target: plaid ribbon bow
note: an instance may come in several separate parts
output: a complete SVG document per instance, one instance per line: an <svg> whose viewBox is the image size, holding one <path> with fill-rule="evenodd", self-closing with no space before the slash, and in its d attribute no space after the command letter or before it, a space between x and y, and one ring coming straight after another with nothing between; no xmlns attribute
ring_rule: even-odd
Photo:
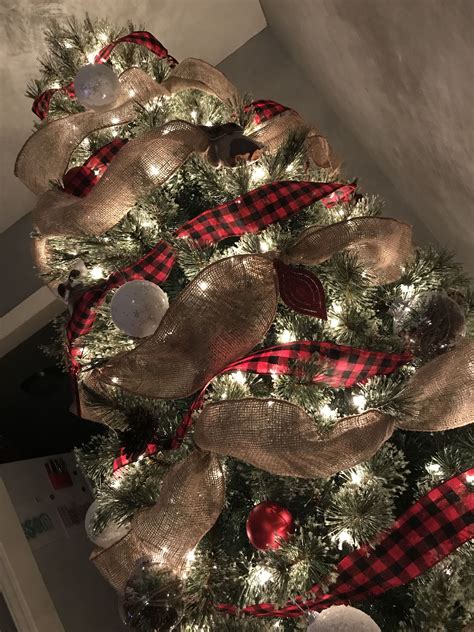
<svg viewBox="0 0 474 632"><path fill-rule="evenodd" d="M166 48L150 33L146 31L135 31L108 44L99 51L94 59L94 64L102 64L107 62L116 46L121 43L131 43L145 47L160 58L166 58L172 67L178 64L177 60L169 54ZM32 111L42 120L48 116L51 100L56 92L63 92L70 98L75 98L74 84L72 81L69 85L56 89L48 89L35 98L32 107Z"/></svg>
<svg viewBox="0 0 474 632"><path fill-rule="evenodd" d="M409 353L396 354L360 349L328 342L298 341L261 350L231 364L219 374L242 372L277 375L292 375L302 377L306 382L323 383L335 387L349 388L374 376L392 373L411 358ZM181 444L193 421L193 413L202 406L205 394L212 381L211 379L200 392L180 423L173 438L164 445L162 441L150 442L142 456L150 456L162 449L177 449ZM122 450L114 462L113 470L116 471L135 460ZM315 359L318 361L317 372L305 379L304 363L308 363Z"/></svg>
<svg viewBox="0 0 474 632"><path fill-rule="evenodd" d="M320 586L316 585L310 590L316 596L308 601L299 595L280 610L273 604L264 603L247 606L240 612L257 617L297 617L311 610L322 610L333 605L351 603L379 596L391 589L406 585L439 562L463 544L474 537L474 495L473 491L474 467L449 479L430 491L401 515L390 530L373 549L363 546L344 557L338 565L338 578L328 594L324 594ZM237 615L238 609L231 604L217 604L215 608L224 613Z"/></svg>
<svg viewBox="0 0 474 632"><path fill-rule="evenodd" d="M275 222L287 219L308 205L326 196L343 185L339 183L321 183L281 181L262 186L236 199L202 213L179 229L176 234L180 237L190 237L200 244L219 241L228 237L239 236L247 232L256 232ZM171 248L166 242L160 241L157 245L134 264L114 273L104 282L87 290L74 304L73 312L67 326L67 338L71 348L75 339L90 332L96 317L94 307L102 302L109 291L131 280L143 278L158 284L166 280L175 262L175 257ZM81 353L76 349L70 353L76 357Z"/></svg>

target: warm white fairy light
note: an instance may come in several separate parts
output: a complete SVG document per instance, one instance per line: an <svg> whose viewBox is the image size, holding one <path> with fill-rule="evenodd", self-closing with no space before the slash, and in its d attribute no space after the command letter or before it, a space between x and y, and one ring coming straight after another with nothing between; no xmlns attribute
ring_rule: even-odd
<svg viewBox="0 0 474 632"><path fill-rule="evenodd" d="M191 111L191 117L195 123L197 121L198 113L196 110L192 110L194 111Z"/></svg>
<svg viewBox="0 0 474 632"><path fill-rule="evenodd" d="M123 477L122 476L118 476L120 477L116 477L111 483L111 486L115 488L119 488L122 484L123 480Z"/></svg>
<svg viewBox="0 0 474 632"><path fill-rule="evenodd" d="M187 562L191 563L195 561L196 557L195 550L195 548L187 553L186 558Z"/></svg>
<svg viewBox="0 0 474 632"><path fill-rule="evenodd" d="M119 383L119 378L115 376L114 375L111 379L112 383L117 384Z"/></svg>
<svg viewBox="0 0 474 632"><path fill-rule="evenodd" d="M430 463L426 465L426 469L429 473L434 474L436 474L440 472L441 470L441 466L437 463Z"/></svg>
<svg viewBox="0 0 474 632"><path fill-rule="evenodd" d="M319 411L322 417L328 420L329 420L337 418L337 410L331 408L328 404L324 404L324 405L320 407Z"/></svg>
<svg viewBox="0 0 474 632"><path fill-rule="evenodd" d="M119 123L120 121L121 120L117 117L112 117L111 121L112 125L113 123L114 125Z"/></svg>
<svg viewBox="0 0 474 632"><path fill-rule="evenodd" d="M339 314L342 313L342 306L338 303L333 303L331 309L335 314Z"/></svg>
<svg viewBox="0 0 474 632"><path fill-rule="evenodd" d="M242 385L246 383L246 379L245 376L242 371L237 371L231 374L231 375L234 381Z"/></svg>
<svg viewBox="0 0 474 632"><path fill-rule="evenodd" d="M354 405L358 410L360 412L361 412L365 409L366 403L366 399L364 395L360 394L357 394L352 396L352 401Z"/></svg>
<svg viewBox="0 0 474 632"><path fill-rule="evenodd" d="M90 270L90 275L92 279L96 280L100 279L104 277L104 271L102 267L100 266L95 266Z"/></svg>
<svg viewBox="0 0 474 632"><path fill-rule="evenodd" d="M360 485L364 477L364 472L357 468L350 471L351 484L352 483L356 485Z"/></svg>
<svg viewBox="0 0 474 632"><path fill-rule="evenodd" d="M259 180L265 177L266 172L265 168L261 165L257 165L253 167L253 171L252 173L253 179L258 180Z"/></svg>
<svg viewBox="0 0 474 632"><path fill-rule="evenodd" d="M269 244L264 241L265 240L260 240L259 244L259 248L262 253L268 252L270 248Z"/></svg>
<svg viewBox="0 0 474 632"><path fill-rule="evenodd" d="M128 93L130 97L136 96L135 95L136 93L134 89L129 89Z"/></svg>
<svg viewBox="0 0 474 632"><path fill-rule="evenodd" d="M151 176L155 176L159 174L160 170L158 166L156 165L151 165L148 169L148 171Z"/></svg>
<svg viewBox="0 0 474 632"><path fill-rule="evenodd" d="M294 340L294 338L293 333L286 329L280 333L278 337L278 341L283 344L289 343L290 342Z"/></svg>
<svg viewBox="0 0 474 632"><path fill-rule="evenodd" d="M200 280L198 283L199 288L204 291L208 289L209 285L206 281Z"/></svg>
<svg viewBox="0 0 474 632"><path fill-rule="evenodd" d="M403 284L399 286L401 291L407 298L412 297L415 292L415 289L413 285L409 285Z"/></svg>
<svg viewBox="0 0 474 632"><path fill-rule="evenodd" d="M51 84L51 88L55 89L59 89L61 86L60 82L58 81L56 81Z"/></svg>
<svg viewBox="0 0 474 632"><path fill-rule="evenodd" d="M328 318L328 321L331 327L336 328L341 324L341 320L337 317L335 316Z"/></svg>
<svg viewBox="0 0 474 632"><path fill-rule="evenodd" d="M466 482L469 484L473 484L474 482L474 475L468 474L466 476Z"/></svg>
<svg viewBox="0 0 474 632"><path fill-rule="evenodd" d="M73 44L69 41L65 41L64 43L64 47L67 49L69 49L73 47Z"/></svg>
<svg viewBox="0 0 474 632"><path fill-rule="evenodd" d="M106 33L102 32L98 34L98 40L103 43L106 43L109 39L108 35Z"/></svg>
<svg viewBox="0 0 474 632"><path fill-rule="evenodd" d="M356 543L355 542L349 531L345 530L343 530L337 534L336 539L338 543L338 547L341 551L342 549L344 544L348 544L352 546Z"/></svg>
<svg viewBox="0 0 474 632"><path fill-rule="evenodd" d="M95 51L87 54L87 59L90 65L95 63L95 59L99 51Z"/></svg>
<svg viewBox="0 0 474 632"><path fill-rule="evenodd" d="M112 137L114 137L114 138L118 136L118 132L117 130L113 130L112 133Z"/></svg>
<svg viewBox="0 0 474 632"><path fill-rule="evenodd" d="M256 572L255 577L259 584L263 586L264 585L270 580L272 576L271 572L267 569L263 567L260 567Z"/></svg>
<svg viewBox="0 0 474 632"><path fill-rule="evenodd" d="M285 171L288 173L289 173L294 169L294 165L295 164L291 163L286 167Z"/></svg>

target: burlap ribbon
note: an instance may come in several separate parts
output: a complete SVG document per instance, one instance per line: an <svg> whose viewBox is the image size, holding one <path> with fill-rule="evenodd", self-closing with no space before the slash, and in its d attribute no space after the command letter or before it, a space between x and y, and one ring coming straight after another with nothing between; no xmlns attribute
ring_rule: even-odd
<svg viewBox="0 0 474 632"><path fill-rule="evenodd" d="M15 173L30 190L39 195L49 189L51 180L60 179L66 171L71 154L80 142L94 131L127 123L135 119L138 113L137 104L145 104L155 97L170 96L187 89L196 89L215 96L230 105L238 96L235 88L219 70L201 60L190 58L180 63L163 82L158 83L147 73L135 67L127 70L119 77L121 87L120 94L112 109L105 112L97 112L89 110L44 123L26 142L18 155L15 167Z"/></svg>
<svg viewBox="0 0 474 632"><path fill-rule="evenodd" d="M182 292L170 308L153 336L133 350L110 359L97 372L97 379L140 395L168 399L184 397L200 389L213 377L234 361L249 353L264 337L273 321L278 301L278 284L271 255L240 255L221 260L207 267ZM354 254L362 253L362 262L374 283L392 281L399 277L402 267L411 255L411 229L408 225L392 219L366 217L347 220L326 228L313 227L307 230L281 255L288 261L310 264L323 261L336 253L348 248L354 249Z"/></svg>
<svg viewBox="0 0 474 632"><path fill-rule="evenodd" d="M145 554L169 569L179 573L185 562L186 553L192 550L215 522L222 509L224 500L224 482L217 455L234 457L275 474L306 478L325 477L369 459L391 435L395 427L420 431L442 431L469 423L473 417L474 403L469 391L474 371L474 341L464 341L459 346L426 364L420 376L418 372L408 383L407 392L416 395L416 427L407 419L395 419L377 410L368 410L362 414L341 419L328 434L318 432L311 417L299 407L281 400L248 399L223 401L207 405L196 420L194 438L198 449L172 468L165 477L159 501L155 506L141 511L133 518L130 534L108 549L94 551L91 558L104 577L119 591L123 588L137 560ZM434 417L432 407L433 400L438 406Z"/></svg>
<svg viewBox="0 0 474 632"><path fill-rule="evenodd" d="M136 104L144 104L154 97L171 95L187 89L197 89L215 96L231 106L237 101L237 91L222 73L205 62L197 59L187 59L174 68L167 79L159 84L138 68L131 68L120 75L121 91L114 108L106 112L86 111L46 123L28 139L19 154L15 167L15 173L32 191L40 196L32 214L38 236L33 245L33 257L40 274L49 272L47 238L56 235L84 236L100 234L114 226L128 211L140 195L164 183L174 171L178 169L193 152L207 152L209 140L204 131L198 127L182 121L171 122L160 128L130 141L116 157L105 175L86 198L79 199L64 192L49 190L51 180L61 179L66 170L72 153L81 141L94 131L129 122L137 116ZM266 151L272 152L278 149L291 130L306 128L303 121L295 111L287 110L278 116L261 124L249 138L263 144ZM310 156L318 166L335 167L337 162L327 141L315 128L308 131L307 143Z"/></svg>

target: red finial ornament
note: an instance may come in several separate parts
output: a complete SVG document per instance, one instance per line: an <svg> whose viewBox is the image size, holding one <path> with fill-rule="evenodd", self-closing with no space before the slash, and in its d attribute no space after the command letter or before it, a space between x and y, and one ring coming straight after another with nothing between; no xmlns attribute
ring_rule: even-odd
<svg viewBox="0 0 474 632"><path fill-rule="evenodd" d="M281 542L289 539L294 530L294 520L292 515L289 510L275 502L269 501L264 501L253 508L249 514L246 525L246 531L250 542L256 549L261 550L277 549L281 546Z"/></svg>

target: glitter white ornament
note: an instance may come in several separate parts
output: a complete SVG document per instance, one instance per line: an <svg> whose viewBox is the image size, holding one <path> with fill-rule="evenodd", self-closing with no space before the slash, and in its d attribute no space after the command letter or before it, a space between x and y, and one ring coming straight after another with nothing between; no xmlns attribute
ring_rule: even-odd
<svg viewBox="0 0 474 632"><path fill-rule="evenodd" d="M74 88L76 96L79 101L84 107L97 111L104 111L112 108L116 101L120 93L120 82L112 69L108 65L102 64L88 64L79 70L74 80Z"/></svg>
<svg viewBox="0 0 474 632"><path fill-rule="evenodd" d="M154 333L169 307L168 297L164 291L154 283L144 280L134 280L126 283L117 290L111 302L110 310L112 319L116 326L127 335L139 338L147 337Z"/></svg>
<svg viewBox="0 0 474 632"><path fill-rule="evenodd" d="M381 630L371 617L359 610L350 606L338 605L340 606L333 606L323 611L317 615L315 620L308 626L307 631L310 632L381 632Z"/></svg>
<svg viewBox="0 0 474 632"><path fill-rule="evenodd" d="M85 528L88 539L96 545L102 548L107 548L111 546L126 535L130 530L130 524L118 525L110 521L100 533L95 533L92 527L95 520L97 509L97 499L90 506L85 517Z"/></svg>

